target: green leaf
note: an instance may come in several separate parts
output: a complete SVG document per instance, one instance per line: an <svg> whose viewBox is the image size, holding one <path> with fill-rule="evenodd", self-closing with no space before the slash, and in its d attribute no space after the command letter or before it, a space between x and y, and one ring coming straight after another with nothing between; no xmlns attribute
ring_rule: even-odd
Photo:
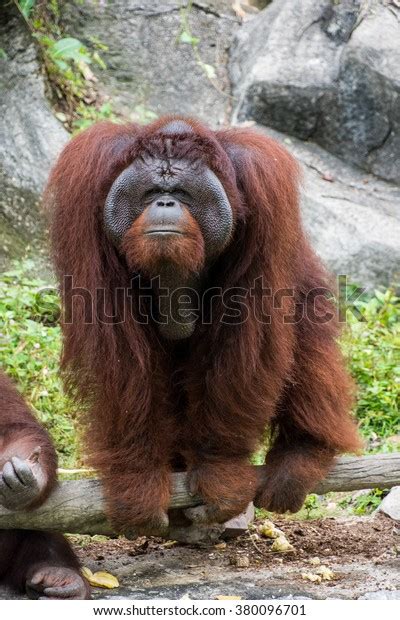
<svg viewBox="0 0 400 620"><path fill-rule="evenodd" d="M19 0L18 4L21 11L25 18L28 19L30 15L32 10L36 4L36 0Z"/></svg>
<svg viewBox="0 0 400 620"><path fill-rule="evenodd" d="M0 48L0 59L5 59L5 60L7 59L7 55L4 49L2 48Z"/></svg>
<svg viewBox="0 0 400 620"><path fill-rule="evenodd" d="M375 290L374 292L375 296L378 300L378 301L382 303L382 304L385 303L386 299L384 294L380 291L379 290Z"/></svg>
<svg viewBox="0 0 400 620"><path fill-rule="evenodd" d="M67 37L57 41L52 47L51 53L54 59L71 59L79 61L80 60L87 62L87 57L85 54L86 49L81 42L77 39L71 37Z"/></svg>
<svg viewBox="0 0 400 620"><path fill-rule="evenodd" d="M58 68L62 71L66 71L68 68L68 64L62 60L54 59L54 61Z"/></svg>

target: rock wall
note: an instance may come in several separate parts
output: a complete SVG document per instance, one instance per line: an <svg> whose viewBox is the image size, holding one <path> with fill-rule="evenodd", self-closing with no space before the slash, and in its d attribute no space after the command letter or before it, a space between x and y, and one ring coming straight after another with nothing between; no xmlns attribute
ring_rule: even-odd
<svg viewBox="0 0 400 620"><path fill-rule="evenodd" d="M184 12L189 2L178 0L155 0L149 3L138 0L117 0L111 3L88 0L83 3L63 2L61 6L65 29L84 42L90 42L90 37L95 36L108 46L108 51L101 53L108 68L104 70L94 68L102 92L111 97L113 108L136 121L138 109L145 108L158 115L172 113L194 115L215 126L228 121L231 102L227 65L229 47L239 23L229 0L202 0L193 2L191 9ZM189 42L183 44L178 39L186 19L192 35L198 39L197 52ZM216 78L210 80L201 62L215 69Z"/></svg>
<svg viewBox="0 0 400 620"><path fill-rule="evenodd" d="M333 153L387 180L400 184L400 8L388 0L275 0L272 4L240 29L232 46L230 68L234 95L237 99L234 115L237 120L253 119L259 123L306 140L311 139Z"/></svg>
<svg viewBox="0 0 400 620"><path fill-rule="evenodd" d="M378 285L400 283L400 188L381 180L350 165L316 145L288 137L273 130L258 128L280 142L293 154L300 163L303 171L301 202L303 221L312 245L333 273L339 275L346 275L350 280L371 289Z"/></svg>
<svg viewBox="0 0 400 620"><path fill-rule="evenodd" d="M30 34L11 3L3 3L0 14L0 46L7 56L0 59L0 261L0 266L8 264L10 259L25 254L30 246L35 255L44 246L43 239L44 226L39 207L40 197L51 165L68 138L68 134L55 118L45 95L45 85L38 59L37 51Z"/></svg>

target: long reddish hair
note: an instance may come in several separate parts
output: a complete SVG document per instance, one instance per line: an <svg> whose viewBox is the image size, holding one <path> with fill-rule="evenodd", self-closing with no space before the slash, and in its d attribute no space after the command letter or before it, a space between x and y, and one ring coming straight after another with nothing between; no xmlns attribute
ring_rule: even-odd
<svg viewBox="0 0 400 620"><path fill-rule="evenodd" d="M335 342L339 327L335 318L327 323L315 323L300 315L309 302L307 296L311 289L329 288L324 270L309 246L301 225L298 202L299 167L288 152L273 140L250 129L235 129L213 132L194 120L184 119L194 131L176 138L174 155L204 160L222 182L234 213L235 226L232 241L210 270L207 285L253 292L242 301L243 322L222 321L225 309L220 299L213 306L212 323L198 324L191 347L191 364L187 371L187 389L192 431L200 440L206 429L220 424L227 443L236 442L244 429L249 437L243 451L255 449L264 428L266 418L280 420L289 404L288 386L302 383L305 373L319 399L310 402L310 391L304 390L290 406L294 407L298 427L339 451L354 449L358 445L352 421L347 415L351 400L350 384ZM46 194L46 203L51 215L51 234L55 265L62 284L67 276L73 276L73 287L89 291L93 300L92 315L88 322L87 307L80 299L74 299L73 322L62 322L64 339L62 365L68 387L95 413L89 432L95 465L107 470L117 465L127 445L133 446L142 420L157 411L157 425L165 411L164 430L168 434L168 354L154 326L139 321L140 310L138 298L131 301L126 292L132 277L125 257L119 253L105 234L102 219L105 199L114 179L143 151L161 155L165 146L159 135L160 128L176 117L169 117L143 128L133 124L117 125L107 122L98 124L79 135L67 145L52 172ZM318 312L335 312L329 296L322 295L315 301ZM275 298L263 296L262 286L274 292L283 291L278 305ZM105 314L115 319L108 323L100 319L99 305L103 306ZM227 420L222 412L216 421L213 412L223 402ZM271 317L269 325L259 319L266 315ZM285 289L294 290L294 296L284 296ZM296 316L292 323L283 318L289 314ZM110 418L114 426L116 440L110 430ZM68 294L61 287L65 305ZM101 300L95 295L98 290L103 291Z"/></svg>

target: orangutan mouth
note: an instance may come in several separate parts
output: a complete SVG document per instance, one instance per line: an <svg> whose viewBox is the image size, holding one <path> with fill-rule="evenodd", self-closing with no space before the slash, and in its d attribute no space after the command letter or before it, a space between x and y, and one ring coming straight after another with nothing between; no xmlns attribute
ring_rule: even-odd
<svg viewBox="0 0 400 620"><path fill-rule="evenodd" d="M183 231L175 229L166 228L163 228L159 229L151 229L144 232L145 235L160 235L164 236L169 235L182 235L186 234Z"/></svg>

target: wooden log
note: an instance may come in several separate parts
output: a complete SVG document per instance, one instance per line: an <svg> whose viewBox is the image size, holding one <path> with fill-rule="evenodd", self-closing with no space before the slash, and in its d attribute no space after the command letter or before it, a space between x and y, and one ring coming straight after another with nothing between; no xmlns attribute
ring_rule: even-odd
<svg viewBox="0 0 400 620"><path fill-rule="evenodd" d="M94 479L61 482L46 503L35 511L27 512L12 512L0 506L0 529L44 529L71 533L112 535L113 531L104 514L104 502L101 481ZM315 494L323 494L332 491L348 491L372 488L389 488L400 485L400 453L340 458L326 478L314 490ZM174 473L173 478L173 489L170 508L183 508L200 504L202 499L189 495L186 486L186 473ZM265 474L266 466L258 466L257 471L261 482Z"/></svg>

